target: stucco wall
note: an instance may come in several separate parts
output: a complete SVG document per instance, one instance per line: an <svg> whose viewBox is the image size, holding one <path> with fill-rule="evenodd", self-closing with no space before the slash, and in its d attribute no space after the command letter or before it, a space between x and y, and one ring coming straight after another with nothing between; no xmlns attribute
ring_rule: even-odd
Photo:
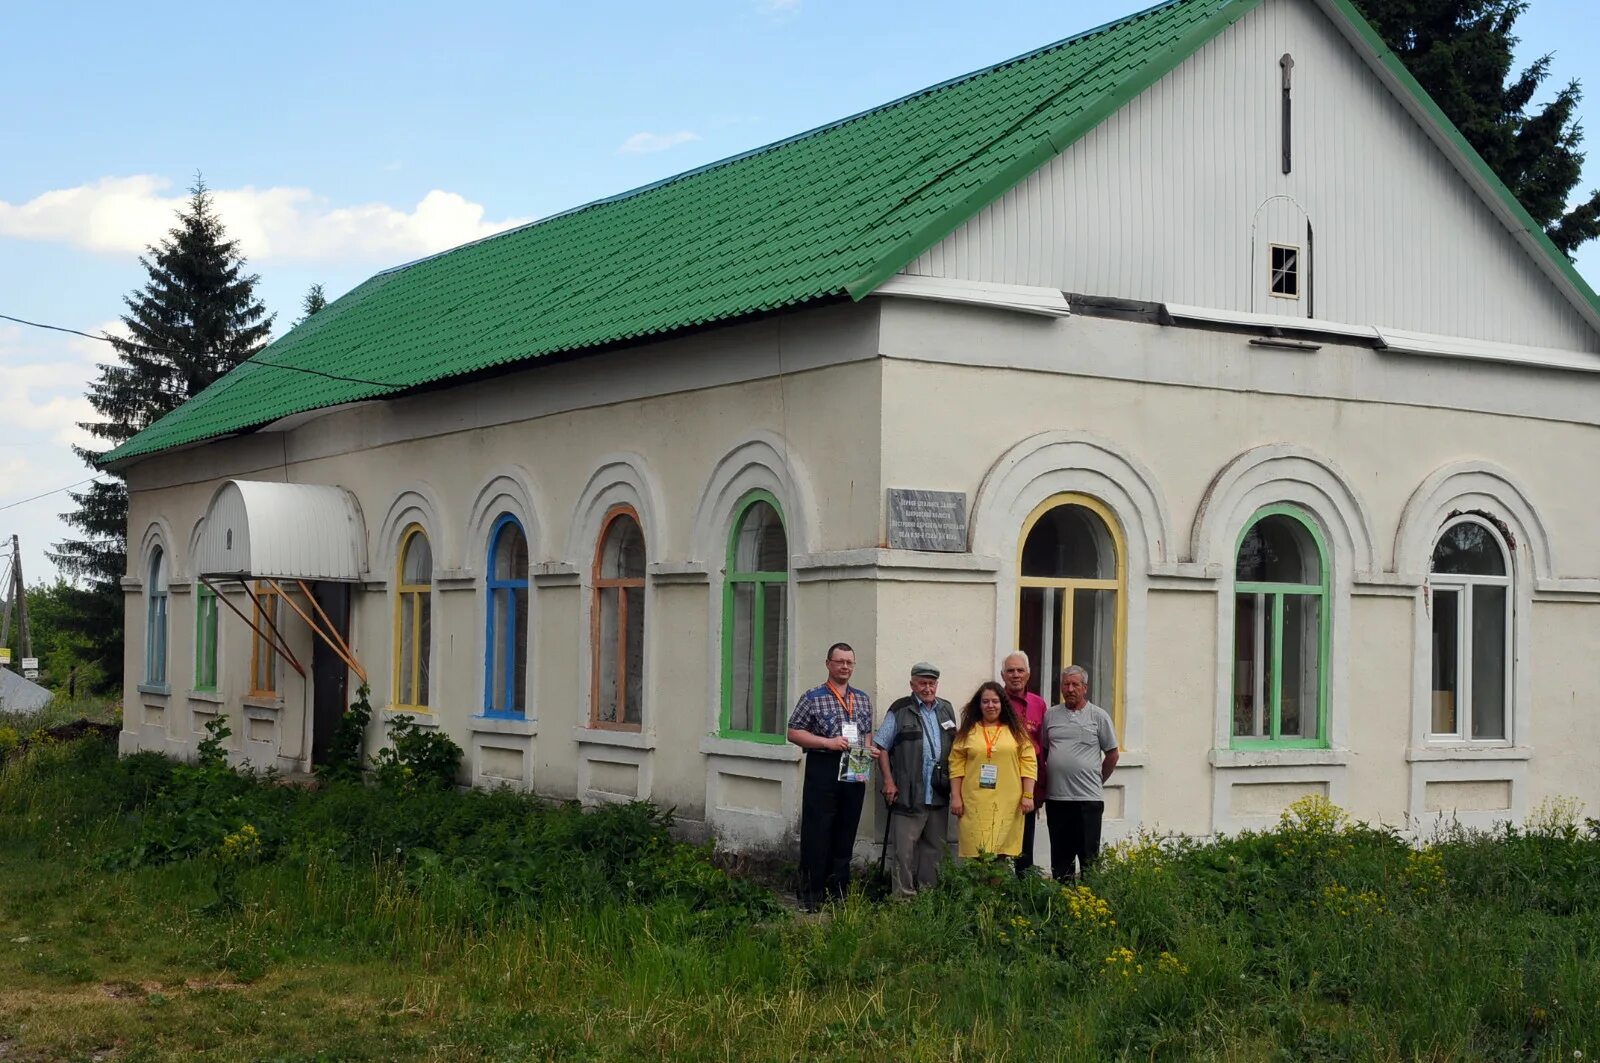
<svg viewBox="0 0 1600 1063"><path fill-rule="evenodd" d="M351 645L371 677L380 726L392 717L396 555L406 527L419 523L428 534L434 562L431 711L414 718L440 728L468 751L467 781L598 801L646 798L675 808L683 819L720 821L723 832L781 844L791 833L798 804L797 749L719 739L721 583L733 506L753 488L778 497L794 558L786 704L822 676L822 650L835 639L871 646L876 633L874 588L831 562L878 546L878 377L872 307L810 312L803 329L769 323L594 358L580 371L561 365L390 404L360 405L256 435L145 461L131 470L134 572L145 565L150 542L161 541L175 567L169 635L169 691L141 690L146 600L137 577L128 580L127 747L190 753L194 620L189 539L224 476L344 485L356 495L366 527L367 574L352 598ZM598 732L589 727L589 582L600 521L618 503L637 509L647 542L645 704L639 732ZM484 719L484 574L490 526L502 511L515 514L528 534L532 567L529 707L526 720ZM251 635L242 620L224 612L219 657L222 686L202 707L242 717ZM275 766L302 768L303 684L283 667ZM308 666L310 635L292 615L284 626ZM676 390L647 399L607 400L648 387ZM866 659L856 681L873 690L875 664ZM236 756L245 758L244 728L234 722Z"/></svg>
<svg viewBox="0 0 1600 1063"><path fill-rule="evenodd" d="M1600 760L1594 733L1600 685L1591 650L1600 628L1600 559L1593 547L1600 498L1583 489L1600 455L1595 381L1580 375L1458 368L1337 345L1290 351L1252 346L1249 336L1080 317L1050 322L990 311L891 302L884 316L885 484L965 493L972 508L971 549L994 566L997 584L962 602L963 616L930 621L949 594L944 583L901 584L880 599L885 632L917 624L925 640L940 644L972 614L994 614L991 662L1015 639L1015 570L1022 516L1054 493L1077 490L1109 505L1131 537L1126 745L1139 774L1127 786L1145 824L1202 833L1267 823L1298 793L1323 792L1364 819L1429 829L1442 811L1472 825L1521 816L1546 796L1564 793L1600 809ZM1294 502L1326 525L1333 575L1329 750L1238 753L1229 749L1232 550L1252 513L1274 501ZM1430 654L1424 584L1431 545L1446 512L1483 506L1517 524L1514 733L1504 748L1448 749L1426 741L1417 686ZM1489 412L1491 407L1545 409L1543 418ZM1452 504L1448 484L1469 484Z"/></svg>

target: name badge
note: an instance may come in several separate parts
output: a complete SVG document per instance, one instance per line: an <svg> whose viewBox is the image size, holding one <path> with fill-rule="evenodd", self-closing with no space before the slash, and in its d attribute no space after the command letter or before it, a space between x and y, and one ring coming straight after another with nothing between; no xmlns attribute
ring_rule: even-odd
<svg viewBox="0 0 1600 1063"><path fill-rule="evenodd" d="M842 727L842 735L849 741L851 745L856 745L859 741L859 731L858 726L854 723L845 723Z"/></svg>
<svg viewBox="0 0 1600 1063"><path fill-rule="evenodd" d="M998 765L992 763L980 764L980 789L996 789L998 781Z"/></svg>
<svg viewBox="0 0 1600 1063"><path fill-rule="evenodd" d="M955 730L957 726L956 722L951 719L941 720L941 727L946 730Z"/></svg>

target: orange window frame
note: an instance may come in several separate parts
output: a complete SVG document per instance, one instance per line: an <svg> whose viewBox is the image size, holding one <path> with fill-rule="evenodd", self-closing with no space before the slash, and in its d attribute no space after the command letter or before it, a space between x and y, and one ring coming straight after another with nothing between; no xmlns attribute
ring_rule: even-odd
<svg viewBox="0 0 1600 1063"><path fill-rule="evenodd" d="M591 673L590 702L590 725L595 728L636 732L642 730L642 710L638 722L627 722L628 654L628 597L625 591L630 588L645 589L644 577L607 578L602 576L605 548L614 523L623 516L630 517L643 535L643 524L633 506L619 505L607 513L598 535L593 560L590 623ZM617 631L617 708L615 721L600 720L601 662L601 623L603 590L618 588ZM643 655L641 646L640 662L642 671Z"/></svg>

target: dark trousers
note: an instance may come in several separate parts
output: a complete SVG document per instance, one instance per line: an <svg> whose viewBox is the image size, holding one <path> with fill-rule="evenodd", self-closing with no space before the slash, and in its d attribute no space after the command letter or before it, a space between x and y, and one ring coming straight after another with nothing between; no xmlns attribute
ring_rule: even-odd
<svg viewBox="0 0 1600 1063"><path fill-rule="evenodd" d="M802 805L800 849L803 900L819 901L826 897L842 897L848 885L851 859L867 784L839 782L837 778L841 753L834 751L813 751L805 754L805 772Z"/></svg>
<svg viewBox="0 0 1600 1063"><path fill-rule="evenodd" d="M1023 875L1034 866L1036 818L1038 814L1037 810L1025 814L1023 835L1020 854L1014 860L1016 872L1019 877Z"/></svg>
<svg viewBox="0 0 1600 1063"><path fill-rule="evenodd" d="M1064 881L1075 877L1074 860L1079 873L1087 872L1097 857L1099 852L1104 801L1069 801L1051 800L1046 802L1047 823L1050 839L1053 878Z"/></svg>

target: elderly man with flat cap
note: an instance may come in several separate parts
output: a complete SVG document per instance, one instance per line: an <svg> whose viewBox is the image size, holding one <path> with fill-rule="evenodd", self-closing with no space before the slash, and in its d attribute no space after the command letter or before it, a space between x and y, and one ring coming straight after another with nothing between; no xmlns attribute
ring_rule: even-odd
<svg viewBox="0 0 1600 1063"><path fill-rule="evenodd" d="M874 737L884 794L891 811L889 837L894 857L894 896L908 897L937 883L939 869L948 849L949 757L957 724L954 709L948 701L937 696L939 669L926 662L919 662L911 668L910 694L892 703Z"/></svg>

